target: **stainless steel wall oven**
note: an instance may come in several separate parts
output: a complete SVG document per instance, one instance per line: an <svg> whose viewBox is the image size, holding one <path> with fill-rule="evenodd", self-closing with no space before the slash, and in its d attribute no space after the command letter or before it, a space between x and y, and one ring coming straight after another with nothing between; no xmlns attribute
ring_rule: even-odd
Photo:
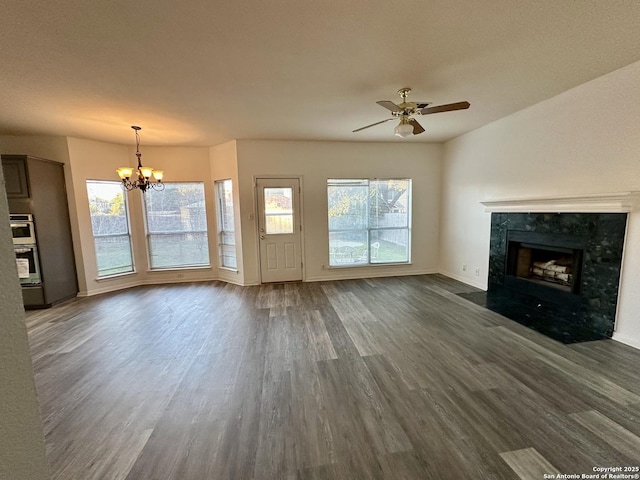
<svg viewBox="0 0 640 480"><path fill-rule="evenodd" d="M13 245L35 245L36 243L35 229L32 214L10 214L10 222L13 240Z"/></svg>
<svg viewBox="0 0 640 480"><path fill-rule="evenodd" d="M42 279L41 279L37 246L35 245L15 245L14 249L16 256L16 261L19 279L22 285L37 285L41 283Z"/></svg>

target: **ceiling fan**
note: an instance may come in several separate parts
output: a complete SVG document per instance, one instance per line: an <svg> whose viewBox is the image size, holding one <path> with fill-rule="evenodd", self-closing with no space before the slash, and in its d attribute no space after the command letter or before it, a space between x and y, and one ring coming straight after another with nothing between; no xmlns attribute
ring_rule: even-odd
<svg viewBox="0 0 640 480"><path fill-rule="evenodd" d="M399 105L387 100L375 102L379 105L386 108L391 111L392 117L354 130L353 133L396 119L400 119L400 123L395 127L395 135L403 138L413 134L416 135L424 132L424 129L413 116L418 115L425 115L450 111L461 110L469 108L470 103L466 101L430 107L431 102L407 102L407 97L411 90L410 88L402 88L397 92L403 100Z"/></svg>

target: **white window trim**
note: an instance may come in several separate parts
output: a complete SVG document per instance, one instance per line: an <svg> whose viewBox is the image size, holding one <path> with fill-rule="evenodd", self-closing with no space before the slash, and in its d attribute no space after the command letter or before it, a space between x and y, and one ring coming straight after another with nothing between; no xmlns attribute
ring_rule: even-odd
<svg viewBox="0 0 640 480"><path fill-rule="evenodd" d="M407 227L372 227L368 226L370 205L367 201L366 206L367 228L351 229L332 230L328 227L328 233L365 232L368 241L366 245L367 261L366 263L341 264L331 265L331 258L327 258L327 265L329 269L376 267L408 265L412 265L412 247L411 242L412 220L412 204L413 200L412 183L412 178L327 178L327 201L328 203L328 187L332 186L336 187L345 186L358 186L358 182L367 182L367 188L370 189L371 182L380 181L408 181L409 203L407 206ZM371 262L371 254L370 233L377 230L406 230L408 245L407 260L403 262L396 261L390 262ZM345 183L330 183L331 180L338 180ZM327 212L330 206L327 204ZM329 247L331 241L328 239ZM349 181L354 182L349 185Z"/></svg>
<svg viewBox="0 0 640 480"><path fill-rule="evenodd" d="M95 235L93 231L93 224L91 227L91 232L93 241L95 258L95 264L98 274L94 280L99 281L108 280L124 276L136 274L135 260L133 252L133 242L131 228L128 198L125 191L123 191L124 210L126 219L127 229L127 233L115 234ZM131 270L129 271L100 275L99 271L96 244L96 238L118 237L119 236L127 236L129 240L129 245L131 260ZM88 187L90 183L112 184L112 185L122 189L121 183L117 181L94 179L85 179L85 188L87 188L87 200L89 207L91 204L89 197ZM90 222L92 223L91 211L89 215Z"/></svg>
<svg viewBox="0 0 640 480"><path fill-rule="evenodd" d="M221 270L225 270L237 272L237 241L232 245L222 242L225 233L234 235L233 236L236 240L235 222L234 211L231 212L234 224L234 230L229 231L224 229L223 221L224 213L222 203L222 190L226 181L231 182L231 193L233 197L233 180L229 178L214 181L214 190L216 202L217 234L218 258L218 268ZM232 266L224 265L223 257L224 259L223 251L225 247L232 248L234 251L234 255L236 266Z"/></svg>

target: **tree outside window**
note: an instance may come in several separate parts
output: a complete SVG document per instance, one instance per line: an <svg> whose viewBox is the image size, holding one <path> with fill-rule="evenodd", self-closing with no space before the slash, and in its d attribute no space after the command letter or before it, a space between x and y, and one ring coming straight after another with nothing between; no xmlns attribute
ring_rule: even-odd
<svg viewBox="0 0 640 480"><path fill-rule="evenodd" d="M204 184L200 182L185 183L165 183L165 190L161 191L150 190L146 192L144 197L150 265L152 269L176 268L209 265L209 256Z"/></svg>
<svg viewBox="0 0 640 480"><path fill-rule="evenodd" d="M351 266L396 263L406 263L410 261L410 223L411 179L370 180L366 179L329 179L327 183L328 193L329 247L329 266Z"/></svg>
<svg viewBox="0 0 640 480"><path fill-rule="evenodd" d="M119 182L99 181L90 181L86 182L93 235L96 253L96 258L99 277L114 275L133 271L133 266L130 231L126 198Z"/></svg>

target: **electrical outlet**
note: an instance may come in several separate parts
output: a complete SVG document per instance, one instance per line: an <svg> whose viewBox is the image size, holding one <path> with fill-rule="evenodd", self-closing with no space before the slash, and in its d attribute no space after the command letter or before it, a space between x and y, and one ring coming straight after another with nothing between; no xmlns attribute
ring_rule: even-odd
<svg viewBox="0 0 640 480"><path fill-rule="evenodd" d="M475 274L475 276L479 276L480 272L480 268L478 268L476 267L474 272Z"/></svg>
<svg viewBox="0 0 640 480"><path fill-rule="evenodd" d="M462 271L465 271L466 273L467 269L467 264L463 264L462 267Z"/></svg>

